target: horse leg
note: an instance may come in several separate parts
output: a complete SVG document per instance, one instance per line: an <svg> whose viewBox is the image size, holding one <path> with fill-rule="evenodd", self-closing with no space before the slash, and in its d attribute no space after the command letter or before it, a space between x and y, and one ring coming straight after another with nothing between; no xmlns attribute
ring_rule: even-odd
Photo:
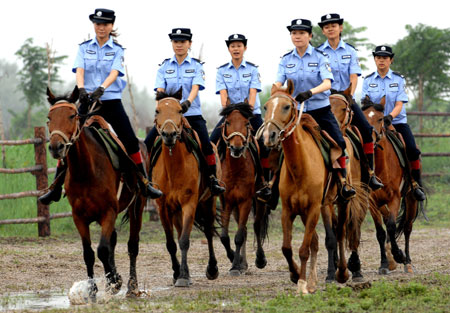
<svg viewBox="0 0 450 313"><path fill-rule="evenodd" d="M220 238L221 242L225 249L227 254L228 259L232 262L233 262L234 256L234 252L231 247L230 242L229 232L228 232L230 220L230 210L229 205L227 205L223 199L223 197L221 197L222 206L223 210L221 216L222 228Z"/></svg>
<svg viewBox="0 0 450 313"><path fill-rule="evenodd" d="M177 257L177 245L174 239L173 222L173 216L169 216L168 210L171 210L162 203L160 205L160 209L159 213L161 222L165 233L166 241L166 248L170 254L172 266L173 274L173 281L174 285L180 274L180 264Z"/></svg>
<svg viewBox="0 0 450 313"><path fill-rule="evenodd" d="M389 274L389 267L388 260L386 254L386 250L385 246L386 240L386 233L382 225L383 223L382 218L380 213L380 209L379 209L375 212L371 211L372 218L373 218L376 230L376 237L379 244L380 250L380 256L381 260L380 265L378 272L381 275L385 275Z"/></svg>
<svg viewBox="0 0 450 313"><path fill-rule="evenodd" d="M310 272L308 277L307 288L307 289L309 293L313 293L316 291L317 281L318 281L317 276L317 256L319 248L319 242L317 234L315 230L314 233L312 237L310 248Z"/></svg>
<svg viewBox="0 0 450 313"><path fill-rule="evenodd" d="M245 203L241 203L238 207L239 213L235 215L237 215L238 229L235 236L235 244L236 248L233 261L232 266L229 272L231 276L238 276L247 269L241 266L248 267L246 263L246 255L242 256L245 254L245 248L242 254L241 249L245 243L247 235L247 229L246 225L248 220L248 216L250 212L252 204L252 198L249 198Z"/></svg>
<svg viewBox="0 0 450 313"><path fill-rule="evenodd" d="M139 234L141 229L142 223L142 217L143 207L141 203L142 199L138 199L135 203L135 207L138 212L132 212L128 211L130 222L130 233L128 243L128 252L130 264L130 273L129 280L127 285L128 289L127 292L127 296L137 296L139 293L137 276L136 267L136 262L139 251L139 241L140 237Z"/></svg>
<svg viewBox="0 0 450 313"><path fill-rule="evenodd" d="M106 215L100 222L102 228L100 241L99 245L97 249L97 253L99 258L103 264L105 273L106 281L106 290L110 293L115 294L120 291L122 280L119 274L117 274L114 264L110 261L115 258L110 254L114 254L114 250L117 240L117 235L114 226L117 215L114 210L110 210Z"/></svg>
<svg viewBox="0 0 450 313"><path fill-rule="evenodd" d="M190 245L190 235L194 221L194 216L196 207L188 204L182 208L182 228L181 233L178 240L181 253L181 258L180 273L176 281L175 286L178 287L187 287L191 284L189 270L187 262L187 255Z"/></svg>
<svg viewBox="0 0 450 313"><path fill-rule="evenodd" d="M337 252L337 242L332 223L333 205L325 205L321 207L322 218L326 234L325 239L325 244L328 254L328 265L326 281L328 283L335 282L335 274L336 270L335 261L335 256Z"/></svg>
<svg viewBox="0 0 450 313"><path fill-rule="evenodd" d="M291 213L291 209L284 203L283 204L281 219L283 234L282 252L288 264L290 273L290 279L293 283L297 284L299 277L299 270L298 266L294 260L293 257L291 241L292 241L292 231L293 223L296 217Z"/></svg>
<svg viewBox="0 0 450 313"><path fill-rule="evenodd" d="M88 285L89 285L88 289L89 299L91 302L95 302L98 289L94 279L94 272L95 254L91 246L91 241L90 236L89 225L84 220L80 219L77 215L73 215L73 219L82 240L83 254L84 261L86 265L88 278Z"/></svg>
<svg viewBox="0 0 450 313"><path fill-rule="evenodd" d="M267 264L267 260L263 248L263 241L267 231L267 222L266 218L268 217L266 211L270 214L270 207L260 201L256 200L252 203L256 206L255 214L254 229L254 233L256 237L257 245L256 257L255 262L256 267L260 269L264 268Z"/></svg>
<svg viewBox="0 0 450 313"><path fill-rule="evenodd" d="M386 228L391 244L391 251L393 255L395 261L400 264L405 264L406 260L405 261L406 258L403 252L399 247L397 243L395 235L396 235L396 222L397 214L393 214L391 213L386 222ZM400 204L399 200L395 197L388 205L389 208L396 208L396 213L398 209Z"/></svg>
<svg viewBox="0 0 450 313"><path fill-rule="evenodd" d="M208 244L209 258L207 267L206 272L206 276L209 280L213 280L217 278L219 274L217 264L217 260L215 256L213 241L213 235L215 216L215 209L213 201L215 201L215 198L213 198L207 203L206 210L206 214L203 214L205 221L204 232L207 239Z"/></svg>
<svg viewBox="0 0 450 313"><path fill-rule="evenodd" d="M338 209L338 218L336 230L338 246L339 254L338 264L338 268L336 272L336 278L337 282L341 283L345 283L349 278L349 274L347 268L346 258L345 253L345 247L346 227L348 219L349 214L348 209L349 201L344 201L341 203L340 201L337 205Z"/></svg>
<svg viewBox="0 0 450 313"><path fill-rule="evenodd" d="M306 218L305 229L305 231L302 244L299 250L299 255L301 262L300 270L299 274L298 287L298 292L304 294L308 294L306 278L306 268L310 253L311 242L313 237L316 234L315 230L320 214L320 204L317 205L317 208L312 205L309 209L308 216L301 215L304 222Z"/></svg>

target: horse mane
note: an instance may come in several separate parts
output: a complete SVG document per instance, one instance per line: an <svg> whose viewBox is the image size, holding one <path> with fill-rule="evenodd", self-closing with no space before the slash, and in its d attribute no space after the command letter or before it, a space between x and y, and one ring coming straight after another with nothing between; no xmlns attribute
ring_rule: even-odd
<svg viewBox="0 0 450 313"><path fill-rule="evenodd" d="M178 91L173 94L169 94L165 92L159 91L156 92L156 101L163 100L161 99L172 97L178 99L180 102L182 98L182 89L181 87Z"/></svg>
<svg viewBox="0 0 450 313"><path fill-rule="evenodd" d="M253 109L249 104L242 102L243 103L238 103L229 105L222 109L220 113L221 116L228 116L232 111L237 110L247 119L249 119L254 116L253 115Z"/></svg>
<svg viewBox="0 0 450 313"><path fill-rule="evenodd" d="M362 111L364 111L371 107L373 107L376 111L383 112L384 112L384 106L381 106L383 105L372 102L368 96L366 96L361 102L362 106Z"/></svg>

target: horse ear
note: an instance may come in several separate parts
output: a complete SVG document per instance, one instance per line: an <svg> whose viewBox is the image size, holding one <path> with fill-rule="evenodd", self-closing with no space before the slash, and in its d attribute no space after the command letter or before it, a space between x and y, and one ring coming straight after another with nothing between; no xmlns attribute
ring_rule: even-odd
<svg viewBox="0 0 450 313"><path fill-rule="evenodd" d="M384 95L381 99L379 104L383 106L384 108L386 101L385 102L385 97Z"/></svg>
<svg viewBox="0 0 450 313"><path fill-rule="evenodd" d="M285 90L289 93L288 94L292 95L292 94L294 90L294 84L292 80L290 78L287 83L287 90Z"/></svg>
<svg viewBox="0 0 450 313"><path fill-rule="evenodd" d="M74 91L73 89L72 93L69 98L69 102L72 103L76 103L79 97L79 90L77 86L75 86Z"/></svg>
<svg viewBox="0 0 450 313"><path fill-rule="evenodd" d="M279 89L276 84L273 84L271 90L271 95L272 95Z"/></svg>
<svg viewBox="0 0 450 313"><path fill-rule="evenodd" d="M180 87L180 89L175 93L174 98L178 99L179 100L183 99L182 98L182 87Z"/></svg>
<svg viewBox="0 0 450 313"><path fill-rule="evenodd" d="M54 103L55 97L48 86L47 87L47 94L48 98L47 99L52 106Z"/></svg>

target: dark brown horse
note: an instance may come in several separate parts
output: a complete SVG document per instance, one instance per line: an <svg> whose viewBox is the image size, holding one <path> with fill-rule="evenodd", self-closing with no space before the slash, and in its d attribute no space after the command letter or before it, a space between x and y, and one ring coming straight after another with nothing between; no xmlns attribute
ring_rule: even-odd
<svg viewBox="0 0 450 313"><path fill-rule="evenodd" d="M249 148L252 144L257 147L257 142L254 138L249 120L253 115L251 106L245 103L230 104L220 112L226 118L222 127L222 139L228 148L221 161L222 171L222 180L227 187L225 193L220 197L222 205L221 217L222 223L221 241L226 249L228 258L233 263L229 273L233 276L238 276L246 271L248 267L246 256L247 222L253 207L255 215L254 229L257 245L255 265L259 268L264 268L267 263L264 251L262 247L264 239L267 234L269 207L260 201L256 199L256 164L260 160L254 160ZM234 252L230 245L230 238L228 232L231 213L239 225L234 239L236 248Z"/></svg>
<svg viewBox="0 0 450 313"><path fill-rule="evenodd" d="M361 206L358 210L361 214L356 215L351 215L347 224L347 239L348 247L351 252L351 255L348 261L348 268L352 273L352 281L362 281L363 279L358 252L360 242L361 228L363 222L369 205L369 193L366 181L368 177L363 177L363 173L362 169L367 163L361 145L359 152L357 147L352 144L348 136L350 130L362 141L362 139L357 128L351 126L352 114L350 106L352 100L351 89L351 84L346 90L338 92L333 92L329 98L332 111L336 118L340 127L343 136L346 142L346 148L349 158L349 175L348 179L353 186L357 186L358 191L356 197L350 200L351 202L350 206Z"/></svg>
<svg viewBox="0 0 450 313"><path fill-rule="evenodd" d="M271 96L264 107L266 111L264 125L259 132L263 132L265 145L271 148L281 145L284 153L284 161L281 168L279 186L282 203L282 213L283 241L282 250L289 266L291 280L298 285L298 291L304 295L316 289L317 277L316 269L318 246L318 236L315 230L320 214L322 214L326 232L326 245L329 257L327 281L335 279L339 282L345 282L348 278L347 267L345 257L345 227L348 216L348 203L338 203L337 230L334 232L328 205L332 204L336 198L337 190L336 184L330 180L331 174L326 166L321 152L316 140L319 135L318 130L311 132L305 129L317 129L317 124L309 114L302 114L297 109L297 103L291 95L294 89L292 81L288 80L287 88L279 88L274 84L271 91ZM305 231L302 244L299 250L301 264L300 269L293 259L292 246L291 247L293 222L299 214L305 227ZM339 243L338 268L335 275L334 269L337 241ZM306 264L311 254L311 268L307 283L306 279ZM359 214L355 210L354 215Z"/></svg>
<svg viewBox="0 0 450 313"><path fill-rule="evenodd" d="M178 287L188 287L191 283L187 259L187 255L190 244L190 234L195 221L201 227L208 241L209 260L206 272L207 279L216 279L218 275L217 261L214 254L213 241L214 226L216 209L215 204L216 198L210 195L207 182L201 174L199 161L189 148L187 140L183 133L185 128L189 126L187 120L183 118L180 101L181 95L181 88L173 97L159 92L156 97L157 101L155 117L155 126L162 139L162 151L153 168L153 180L160 188L164 195L156 200L161 221L166 237L166 246L171 257L174 283ZM181 265L176 257L177 247L174 237L174 226L178 234L178 241L181 252ZM185 138L182 142L181 137Z"/></svg>
<svg viewBox="0 0 450 313"><path fill-rule="evenodd" d="M68 171L65 177L65 188L67 197L72 209L72 216L81 238L83 247L83 254L89 280L89 293L91 300L95 299L97 288L94 281L94 267L95 257L91 244L89 225L93 222L99 223L101 227L101 237L97 251L98 257L102 261L107 283L107 289L114 294L120 290L122 280L116 269L114 257L114 251L117 240L115 225L118 214L128 208L126 215L130 223L130 234L128 244L128 251L130 259L130 278L128 284L128 295L134 295L138 293L138 285L136 271L136 260L139 248L139 233L141 228L143 207L145 203L145 197L137 193L137 178L132 170L127 176L127 181L132 184L122 188L121 181L122 173L114 168L103 146L99 144L90 128L81 126L77 112L76 102L78 98L78 88L76 87L70 96L56 97L47 89L48 100L51 106L48 115L48 126L50 134L49 150L54 158L64 160L67 164Z"/></svg>
<svg viewBox="0 0 450 313"><path fill-rule="evenodd" d="M412 231L413 223L418 213L418 204L411 192L411 187L410 177L407 169L402 167L392 144L387 138L383 123L385 99L383 96L380 104L375 104L367 96L362 102L362 109L367 119L374 129L374 134L376 134L375 167L376 175L380 178L385 187L371 193L376 209L371 210L376 229L376 235L379 243L381 255L381 265L379 269L379 274L388 274L390 270L395 268L396 264L390 260L386 254L389 250L389 245L386 246L386 239L390 242L391 250L395 262L403 264L405 272L413 273L409 251L410 235ZM405 238L405 255L402 250L398 247L397 238L403 231ZM383 228L383 221L386 226L387 234ZM402 214L398 215L403 206Z"/></svg>

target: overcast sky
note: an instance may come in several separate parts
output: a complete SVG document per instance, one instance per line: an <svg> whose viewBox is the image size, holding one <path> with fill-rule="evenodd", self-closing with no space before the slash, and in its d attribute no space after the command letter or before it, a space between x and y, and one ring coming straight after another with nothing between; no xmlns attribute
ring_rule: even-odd
<svg viewBox="0 0 450 313"><path fill-rule="evenodd" d="M93 26L88 17L97 8L107 8L115 10L117 16L115 26L121 35L118 40L125 48L125 62L133 82L138 87L153 90L158 64L173 54L168 35L172 28L185 27L191 28L193 35L192 56L196 57L203 44L203 52L202 57L206 74L206 89L200 93L201 99L210 103L220 103L215 91L216 68L231 60L224 41L232 33L243 33L248 39L248 47L245 59L258 65L263 86L269 86L275 81L278 64L282 55L293 47L286 27L293 19L300 18L310 19L316 26L322 15L329 13L338 13L354 27L367 26L368 30L362 35L375 45L384 44L392 44L406 35L405 25L409 24L414 26L421 23L443 29L450 27L449 11L441 7L443 2L439 0L381 1L341 0L337 1L303 1L229 0L220 1L210 0L123 1L111 0L104 1L86 0L70 1L64 0L4 0L0 6L0 19L1 39L0 58L12 62L16 61L15 53L28 37L33 37L35 44L44 46L48 42L59 55L67 55L68 59L61 69L61 76L68 81L75 78L71 71L78 46L83 40L94 36ZM369 58L370 71L362 75L368 74L374 70L373 59ZM363 84L360 79L359 88Z"/></svg>

